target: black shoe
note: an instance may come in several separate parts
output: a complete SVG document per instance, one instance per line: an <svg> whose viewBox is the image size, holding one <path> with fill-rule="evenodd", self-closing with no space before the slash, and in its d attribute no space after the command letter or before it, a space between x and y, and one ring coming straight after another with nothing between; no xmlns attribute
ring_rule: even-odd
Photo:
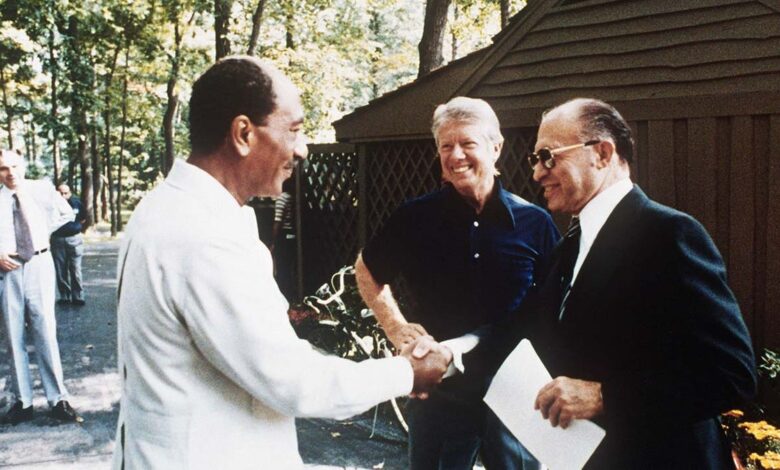
<svg viewBox="0 0 780 470"><path fill-rule="evenodd" d="M72 302L73 305L80 306L84 306L85 304L85 300L81 299L74 299Z"/></svg>
<svg viewBox="0 0 780 470"><path fill-rule="evenodd" d="M66 299L62 298L64 299L61 299L57 300L57 304L60 305L66 305L70 304L70 300Z"/></svg>
<svg viewBox="0 0 780 470"><path fill-rule="evenodd" d="M50 415L53 418L63 422L75 422L79 423L83 422L83 420L70 405L67 400L61 400L54 405L51 410Z"/></svg>
<svg viewBox="0 0 780 470"><path fill-rule="evenodd" d="M17 401L9 410L3 418L2 421L3 424L9 424L14 425L18 424L22 422L29 421L33 419L33 409L32 405L26 408L24 408L21 401Z"/></svg>

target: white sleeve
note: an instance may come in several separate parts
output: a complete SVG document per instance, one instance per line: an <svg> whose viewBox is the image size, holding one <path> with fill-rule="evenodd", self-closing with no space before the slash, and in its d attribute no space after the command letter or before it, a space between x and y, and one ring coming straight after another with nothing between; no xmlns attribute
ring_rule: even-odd
<svg viewBox="0 0 780 470"><path fill-rule="evenodd" d="M472 332L459 337L448 340L442 341L441 344L449 348L453 355L453 358L448 367L448 368L443 377L446 378L450 377L458 373L465 373L465 368L462 361L462 356L469 352L477 346L480 340L480 336L476 333Z"/></svg>
<svg viewBox="0 0 780 470"><path fill-rule="evenodd" d="M295 335L287 316L287 304L272 277L270 252L263 246L224 239L210 239L190 261L182 274L184 301L180 308L196 346L214 366L264 404L284 414L295 416L345 418L364 411L379 403L411 392L413 383L412 367L406 359L398 357L356 363L345 359L321 354Z"/></svg>
<svg viewBox="0 0 780 470"><path fill-rule="evenodd" d="M49 190L50 194L48 196L51 203L47 205L50 208L48 216L49 228L49 232L52 233L67 223L75 220L75 216L73 208L69 205L68 201L59 194L54 187L49 185L50 186Z"/></svg>

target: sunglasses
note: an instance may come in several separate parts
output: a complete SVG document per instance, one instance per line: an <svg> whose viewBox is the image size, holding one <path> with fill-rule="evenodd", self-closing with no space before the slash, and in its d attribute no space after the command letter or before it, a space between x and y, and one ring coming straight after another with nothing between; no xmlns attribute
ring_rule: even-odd
<svg viewBox="0 0 780 470"><path fill-rule="evenodd" d="M530 165L533 169L540 161L545 168L550 169L554 168L555 164L554 156L566 152L576 149L585 147L597 144L601 142L600 140L591 140L586 142L552 149L542 148L535 152L528 155L527 158Z"/></svg>

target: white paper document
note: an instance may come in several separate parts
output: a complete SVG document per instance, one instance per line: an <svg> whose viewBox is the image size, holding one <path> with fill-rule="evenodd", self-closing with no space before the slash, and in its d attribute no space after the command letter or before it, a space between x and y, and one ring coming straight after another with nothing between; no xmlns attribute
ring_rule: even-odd
<svg viewBox="0 0 780 470"><path fill-rule="evenodd" d="M552 379L548 372L528 340L523 340L507 358L497 373L484 399L488 405L514 435L534 456L551 470L581 469L605 436L605 430L588 420L573 420L567 429L552 426L549 420L544 419L540 411L534 409L534 403L539 390Z"/></svg>

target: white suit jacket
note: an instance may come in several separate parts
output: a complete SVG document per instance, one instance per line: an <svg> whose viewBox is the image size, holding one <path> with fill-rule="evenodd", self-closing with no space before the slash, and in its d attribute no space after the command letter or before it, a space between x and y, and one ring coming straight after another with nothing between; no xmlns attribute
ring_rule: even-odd
<svg viewBox="0 0 780 470"><path fill-rule="evenodd" d="M128 469L286 469L303 467L298 453L294 416L346 418L396 396L407 394L412 390L413 372L407 360L399 357L358 363L318 353L294 334L286 314L288 305L272 277L272 262L268 249L259 241L253 211L241 207L222 185L201 169L178 160L166 180L140 203L130 220L119 254L118 353L123 386L113 467Z"/></svg>

